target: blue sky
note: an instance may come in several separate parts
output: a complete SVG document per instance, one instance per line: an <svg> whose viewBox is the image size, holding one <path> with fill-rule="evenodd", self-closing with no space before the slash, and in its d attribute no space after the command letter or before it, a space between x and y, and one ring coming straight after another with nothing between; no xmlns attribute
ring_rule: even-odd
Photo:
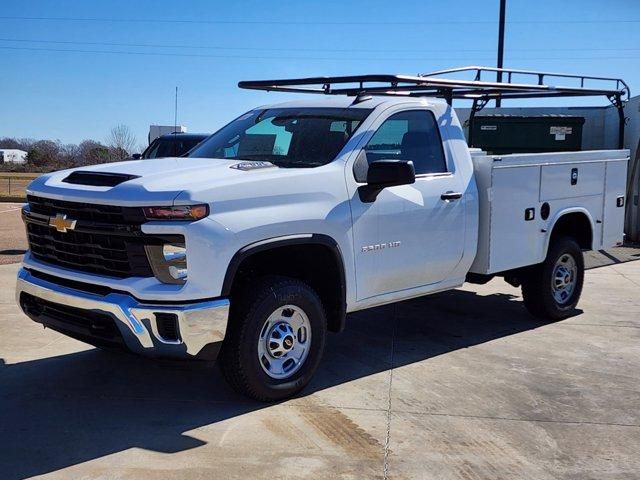
<svg viewBox="0 0 640 480"><path fill-rule="evenodd" d="M238 80L298 76L364 73L416 73L469 64L495 65L499 0L415 1L394 2L374 0L270 1L153 0L133 1L29 0L3 3L0 16L0 137L43 138L75 143L88 138L104 141L113 125L124 124L132 128L141 144L146 144L149 123L173 124L174 87L179 86L180 96L178 121L194 132L210 132L253 106L280 101L290 95L238 90ZM507 0L505 67L622 77L628 82L634 95L640 93L640 9L636 0ZM605 104L597 98L589 103Z"/></svg>

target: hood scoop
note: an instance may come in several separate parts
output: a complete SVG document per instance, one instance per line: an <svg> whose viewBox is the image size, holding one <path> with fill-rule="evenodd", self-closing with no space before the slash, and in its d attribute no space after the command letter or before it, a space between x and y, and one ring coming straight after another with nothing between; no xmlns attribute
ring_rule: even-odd
<svg viewBox="0 0 640 480"><path fill-rule="evenodd" d="M113 187L132 179L139 178L139 175L135 175L116 173L102 172L80 171L75 171L62 180L63 182L71 184L95 186L102 186Z"/></svg>

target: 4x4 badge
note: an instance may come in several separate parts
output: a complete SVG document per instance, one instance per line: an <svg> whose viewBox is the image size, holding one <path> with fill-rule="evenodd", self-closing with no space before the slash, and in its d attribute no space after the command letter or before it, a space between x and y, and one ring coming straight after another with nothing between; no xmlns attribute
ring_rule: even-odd
<svg viewBox="0 0 640 480"><path fill-rule="evenodd" d="M66 214L58 214L54 217L51 217L49 221L49 226L53 227L59 232L64 233L70 230L74 230L77 222L76 220L67 219Z"/></svg>

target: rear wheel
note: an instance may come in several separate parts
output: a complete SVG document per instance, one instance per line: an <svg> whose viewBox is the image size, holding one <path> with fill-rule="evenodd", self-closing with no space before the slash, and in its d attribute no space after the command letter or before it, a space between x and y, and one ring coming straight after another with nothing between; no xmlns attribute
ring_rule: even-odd
<svg viewBox="0 0 640 480"><path fill-rule="evenodd" d="M534 315L540 318L555 320L566 318L572 314L579 300L583 286L584 272L584 262L582 252L578 244L570 237L561 237L554 240L549 248L547 256L543 263L532 268L523 280L522 289L525 307Z"/></svg>
<svg viewBox="0 0 640 480"><path fill-rule="evenodd" d="M261 401L275 401L294 395L307 385L318 366L324 347L326 331L326 318L320 299L313 289L299 280L275 276L262 278L253 285L245 285L243 298L238 299L233 308L228 331L223 345L220 359L223 373L233 388L242 394Z"/></svg>

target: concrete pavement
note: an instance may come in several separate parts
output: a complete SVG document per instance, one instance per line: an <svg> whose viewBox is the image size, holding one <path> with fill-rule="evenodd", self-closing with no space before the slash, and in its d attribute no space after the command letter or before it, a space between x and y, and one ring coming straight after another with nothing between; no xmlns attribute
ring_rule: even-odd
<svg viewBox="0 0 640 480"><path fill-rule="evenodd" d="M24 226L21 219L21 208L22 204L0 202L0 265L21 261L23 254L27 247L26 236Z"/></svg>
<svg viewBox="0 0 640 480"><path fill-rule="evenodd" d="M3 480L39 476L49 479L97 478L110 479L336 478L507 479L640 479L640 262L629 262L588 271L579 315L555 324L544 324L526 314L518 291L500 280L351 315L344 334L329 336L324 360L314 382L297 398L274 406L250 402L229 390L214 365L151 361L131 356L105 353L36 325L20 313L13 300L13 279L18 265L0 265L0 473Z"/></svg>

